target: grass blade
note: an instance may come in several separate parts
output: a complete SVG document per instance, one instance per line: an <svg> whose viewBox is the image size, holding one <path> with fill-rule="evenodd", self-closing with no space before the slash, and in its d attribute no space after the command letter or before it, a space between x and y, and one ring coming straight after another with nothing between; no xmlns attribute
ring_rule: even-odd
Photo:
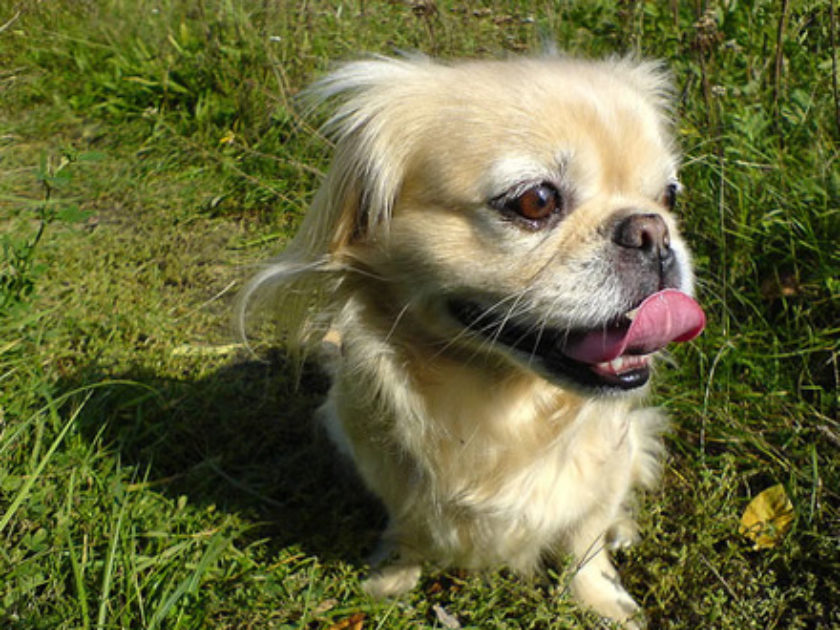
<svg viewBox="0 0 840 630"><path fill-rule="evenodd" d="M70 418L66 421L62 429L38 464L35 470L32 474L27 476L26 480L16 495L0 521L0 532L1 534L28 495L32 487L43 472L55 452L63 440L68 431L72 427L85 404L92 394L89 391L87 396L73 413ZM54 417L58 418L57 408L52 398L48 393L49 407L50 414Z"/></svg>

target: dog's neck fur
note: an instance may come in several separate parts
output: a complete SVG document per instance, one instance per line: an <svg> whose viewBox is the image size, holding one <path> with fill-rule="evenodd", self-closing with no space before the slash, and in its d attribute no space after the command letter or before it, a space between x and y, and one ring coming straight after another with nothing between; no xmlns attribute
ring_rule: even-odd
<svg viewBox="0 0 840 630"><path fill-rule="evenodd" d="M574 452L595 433L612 435L617 448L626 437L627 425L635 400L597 402L557 386L497 356L429 339L417 341L419 327L410 314L384 313L378 298L382 293L364 291L350 295L334 324L342 336L342 375L353 382L342 405L351 404L367 417L374 414L384 430L376 436L380 444L392 435L393 447L401 450L420 466L419 474L433 478L436 484L447 484L455 478L460 483L450 488L438 487L438 492L455 497L470 493L478 502L486 484L487 500L498 491L498 483L528 469L545 456L562 461L574 461ZM367 427L365 435L351 436L354 444L372 434ZM335 385L341 393L341 376ZM359 399L359 390L369 394Z"/></svg>

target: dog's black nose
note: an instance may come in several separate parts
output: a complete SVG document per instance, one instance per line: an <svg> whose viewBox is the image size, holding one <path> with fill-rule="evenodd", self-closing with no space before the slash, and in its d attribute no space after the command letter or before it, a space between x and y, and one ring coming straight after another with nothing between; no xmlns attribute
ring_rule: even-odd
<svg viewBox="0 0 840 630"><path fill-rule="evenodd" d="M619 221L615 228L613 235L613 241L622 247L641 251L651 258L657 257L664 260L672 256L669 232L666 224L661 216L657 214L630 214Z"/></svg>

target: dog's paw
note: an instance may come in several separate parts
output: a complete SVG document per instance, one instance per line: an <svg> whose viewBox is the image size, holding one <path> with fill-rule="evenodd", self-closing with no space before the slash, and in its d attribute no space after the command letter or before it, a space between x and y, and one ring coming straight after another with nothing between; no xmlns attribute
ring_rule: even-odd
<svg viewBox="0 0 840 630"><path fill-rule="evenodd" d="M398 596L412 589L417 583L421 574L421 567L417 564L394 564L375 569L362 583L363 590L369 595L376 598L388 598Z"/></svg>
<svg viewBox="0 0 840 630"><path fill-rule="evenodd" d="M629 601L632 602L635 607L634 611L632 612L630 616L621 620L621 627L625 630L645 630L648 626L647 620L641 608L628 596Z"/></svg>
<svg viewBox="0 0 840 630"><path fill-rule="evenodd" d="M571 586L574 597L580 602L604 617L621 623L622 627L628 630L640 630L647 626L641 609L621 584L618 576L611 566L601 564L601 566L584 566L577 574L573 580Z"/></svg>
<svg viewBox="0 0 840 630"><path fill-rule="evenodd" d="M596 600L585 601L584 603L601 616L613 621L617 621L624 630L642 630L648 626L643 612L635 601L623 588L619 587L620 591L605 597L600 597Z"/></svg>
<svg viewBox="0 0 840 630"><path fill-rule="evenodd" d="M611 550L626 549L638 542L640 535L636 524L631 518L626 518L614 523L607 531L605 537L605 542L607 549Z"/></svg>

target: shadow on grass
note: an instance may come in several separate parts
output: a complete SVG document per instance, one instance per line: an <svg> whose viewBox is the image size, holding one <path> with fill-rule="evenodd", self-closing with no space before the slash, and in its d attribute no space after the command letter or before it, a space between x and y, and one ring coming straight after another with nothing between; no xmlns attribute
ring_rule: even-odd
<svg viewBox="0 0 840 630"><path fill-rule="evenodd" d="M341 559L358 565L372 549L384 524L384 511L356 477L349 464L340 459L313 416L328 387L328 378L312 366L305 366L296 387L293 370L284 356L274 353L268 361L246 360L231 364L200 380L164 379L150 372L130 372L97 390L84 408L79 427L89 440L100 439L107 450L118 453L122 463L138 470L138 482L172 497L185 496L190 503L236 513L258 524L250 530L252 538L266 539L271 554L290 545L325 559ZM93 382L89 369L80 382Z"/></svg>

